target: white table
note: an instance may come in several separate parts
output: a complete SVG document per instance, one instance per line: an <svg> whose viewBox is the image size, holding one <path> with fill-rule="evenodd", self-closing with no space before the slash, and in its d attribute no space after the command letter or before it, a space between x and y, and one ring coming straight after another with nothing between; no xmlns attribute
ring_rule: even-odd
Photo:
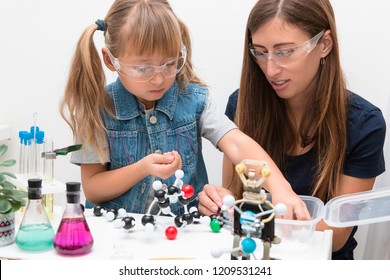
<svg viewBox="0 0 390 280"><path fill-rule="evenodd" d="M60 255L53 249L48 251L33 253L20 250L15 243L4 247L0 247L0 257L27 259L60 259L64 260L69 259L97 260L112 259L112 254L116 252L115 247L123 248L129 254L131 259L136 260L161 259L193 259L202 260L213 259L211 252L213 247L224 249L232 248L233 235L226 229L222 228L219 233L212 232L209 226L204 224L191 224L180 230L175 240L167 240L164 231L167 226L174 225L173 218L157 216L158 224L154 232L146 232L141 222L141 214L130 214L135 218L136 226L128 231L116 228L113 222L109 222L103 217L94 216L91 210L87 209L85 213L86 220L94 237L94 245L92 251L87 255L72 257ZM329 259L331 255L332 239L332 231L328 230L323 232L314 232L312 239L306 243L287 241L272 245L270 254L273 258L290 260L319 259ZM62 211L57 208L55 217L52 221L53 228L56 230L61 219ZM255 257L261 259L262 255L262 242L258 239ZM225 253L218 259L230 259L230 253Z"/></svg>

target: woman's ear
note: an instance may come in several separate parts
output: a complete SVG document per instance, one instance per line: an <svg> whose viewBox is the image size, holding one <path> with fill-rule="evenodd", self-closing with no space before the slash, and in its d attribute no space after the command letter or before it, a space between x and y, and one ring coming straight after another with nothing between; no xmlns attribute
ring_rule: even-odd
<svg viewBox="0 0 390 280"><path fill-rule="evenodd" d="M104 63L108 69L110 69L112 71L117 71L117 70L113 64L106 48L102 48L102 54Z"/></svg>
<svg viewBox="0 0 390 280"><path fill-rule="evenodd" d="M326 30L322 38L321 42L323 47L321 51L321 57L324 58L330 53L333 47L333 40L331 35L331 31L330 30Z"/></svg>

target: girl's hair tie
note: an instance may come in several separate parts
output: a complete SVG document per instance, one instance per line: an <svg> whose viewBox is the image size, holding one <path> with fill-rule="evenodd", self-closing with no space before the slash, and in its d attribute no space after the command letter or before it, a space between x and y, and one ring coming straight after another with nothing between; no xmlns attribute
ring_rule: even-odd
<svg viewBox="0 0 390 280"><path fill-rule="evenodd" d="M97 19L95 23L98 27L97 30L104 31L108 30L107 29L107 25L105 21L100 19L98 19L98 21Z"/></svg>

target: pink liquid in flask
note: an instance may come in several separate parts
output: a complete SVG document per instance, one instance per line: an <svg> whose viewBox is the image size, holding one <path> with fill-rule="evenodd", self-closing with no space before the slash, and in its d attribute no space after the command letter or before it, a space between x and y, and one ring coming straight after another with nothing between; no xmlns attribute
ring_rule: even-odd
<svg viewBox="0 0 390 280"><path fill-rule="evenodd" d="M68 255L77 255L86 254L90 252L93 246L93 238L87 223L84 218L64 218L61 222L55 237L54 242L54 247L58 253Z"/></svg>
<svg viewBox="0 0 390 280"><path fill-rule="evenodd" d="M54 247L59 254L68 255L80 255L89 253L93 246L94 241L90 230L84 216L80 201L80 183L76 182L67 182L66 186L67 204L61 221L53 242Z"/></svg>

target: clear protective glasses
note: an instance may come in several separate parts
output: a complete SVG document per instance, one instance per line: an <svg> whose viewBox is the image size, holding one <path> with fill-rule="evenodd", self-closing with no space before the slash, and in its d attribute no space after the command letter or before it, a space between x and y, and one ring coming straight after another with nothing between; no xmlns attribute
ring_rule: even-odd
<svg viewBox="0 0 390 280"><path fill-rule="evenodd" d="M272 59L274 63L282 67L288 66L303 58L311 52L316 46L318 42L323 35L325 31L322 31L316 35L312 38L299 45L285 48L280 48L276 49L271 52L265 52L258 50L251 44L249 46L250 51L253 56L257 62L260 66L264 66L268 61Z"/></svg>
<svg viewBox="0 0 390 280"><path fill-rule="evenodd" d="M107 51L110 57L112 63L118 73L124 76L132 79L139 82L145 82L149 81L153 78L156 73L162 73L166 79L175 76L183 67L186 61L186 47L182 44L181 50L178 58L168 61L162 65L158 66L152 65L137 65L129 64L121 62L118 58L115 58L107 48Z"/></svg>

